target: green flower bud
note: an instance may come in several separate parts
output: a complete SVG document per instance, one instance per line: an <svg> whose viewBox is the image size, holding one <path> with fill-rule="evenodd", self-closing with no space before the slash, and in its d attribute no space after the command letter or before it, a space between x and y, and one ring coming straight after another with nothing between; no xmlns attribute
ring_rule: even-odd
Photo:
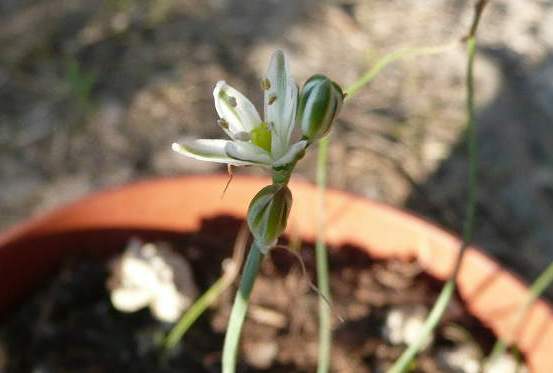
<svg viewBox="0 0 553 373"><path fill-rule="evenodd" d="M248 211L247 220L249 228L253 235L255 242L259 245L260 249L263 253L267 252L269 248L275 244L279 236L284 232L292 203L292 193L286 185L273 184L262 189L251 201Z"/></svg>
<svg viewBox="0 0 553 373"><path fill-rule="evenodd" d="M305 82L299 99L298 112L298 121L304 137L312 141L322 138L327 134L335 118L339 112L343 103L344 95L340 86L323 75L314 75Z"/></svg>

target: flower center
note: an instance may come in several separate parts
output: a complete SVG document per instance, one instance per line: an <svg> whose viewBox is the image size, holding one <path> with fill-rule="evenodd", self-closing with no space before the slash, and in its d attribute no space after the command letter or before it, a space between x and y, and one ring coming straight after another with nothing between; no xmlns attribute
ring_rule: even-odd
<svg viewBox="0 0 553 373"><path fill-rule="evenodd" d="M250 132L251 138L252 143L256 145L270 153L271 151L271 141L272 139L271 132L267 123L261 121L261 124L255 128Z"/></svg>

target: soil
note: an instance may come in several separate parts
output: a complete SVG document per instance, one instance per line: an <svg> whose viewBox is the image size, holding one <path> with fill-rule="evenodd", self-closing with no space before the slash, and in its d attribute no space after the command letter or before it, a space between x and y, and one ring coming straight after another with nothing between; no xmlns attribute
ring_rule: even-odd
<svg viewBox="0 0 553 373"><path fill-rule="evenodd" d="M214 307L204 314L184 337L178 347L168 355L160 353L160 342L171 326L153 319L148 310L127 314L115 310L110 303L106 283L108 272L105 260L88 257L68 259L52 279L12 313L0 330L0 345L4 350L6 372L219 372L222 343L235 288L225 291ZM416 307L429 309L438 294L441 284L421 271L417 263L372 260L359 247L330 248L331 287L334 299L334 341L332 353L333 372L381 372L399 355L405 346L391 344L382 333L388 312L394 308L412 309ZM312 290L295 257L283 249L275 249L264 262L253 293L251 311L245 326L242 342L240 372L312 372L316 368L318 295ZM220 275L221 261L232 255L232 245L242 222L231 217L217 217L204 222L201 230L172 241L170 245L192 264L196 283L201 290L209 287ZM465 347L487 354L495 337L466 311L461 301L455 297L434 337L434 341L417 359L414 372L445 372L441 356L444 351ZM304 243L301 256L311 277L314 271L314 251L311 245Z"/></svg>

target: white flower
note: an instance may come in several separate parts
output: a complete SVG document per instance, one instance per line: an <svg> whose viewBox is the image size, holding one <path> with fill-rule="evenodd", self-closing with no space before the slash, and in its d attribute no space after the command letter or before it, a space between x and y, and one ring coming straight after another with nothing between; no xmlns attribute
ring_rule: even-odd
<svg viewBox="0 0 553 373"><path fill-rule="evenodd" d="M244 165L258 165L266 167L281 167L300 159L309 141L302 140L290 145L291 137L295 122L298 97L298 87L290 74L285 56L282 51L278 50L272 56L266 75L261 84L264 91L264 122L260 117L253 104L243 95L224 81L219 81L213 92L216 110L220 118L217 122L231 139L201 139L172 144L172 149L184 155L200 160L216 162L239 166Z"/></svg>

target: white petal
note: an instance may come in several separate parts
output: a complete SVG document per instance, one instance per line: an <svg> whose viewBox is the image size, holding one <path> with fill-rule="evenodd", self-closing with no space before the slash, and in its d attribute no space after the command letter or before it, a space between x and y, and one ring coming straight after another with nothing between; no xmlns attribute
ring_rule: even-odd
<svg viewBox="0 0 553 373"><path fill-rule="evenodd" d="M161 286L157 289L155 298L152 301L150 305L152 313L158 320L166 322L175 322L190 303L175 289L173 284Z"/></svg>
<svg viewBox="0 0 553 373"><path fill-rule="evenodd" d="M293 78L290 74L287 62L284 53L278 49L272 56L266 76L269 82L269 89L265 90L264 103L265 101L265 120L273 127L272 148L272 152L275 158L283 156L286 151L295 122L295 116L297 103L298 89Z"/></svg>
<svg viewBox="0 0 553 373"><path fill-rule="evenodd" d="M239 166L242 165L252 165L257 163L244 161L231 158L226 154L225 149L226 144L230 143L232 141L217 139L199 139L197 140L192 140L179 143L172 143L172 149L177 152L184 155L198 160L230 164Z"/></svg>
<svg viewBox="0 0 553 373"><path fill-rule="evenodd" d="M297 160L298 158L305 149L308 143L306 140L302 140L290 146L286 154L273 163L273 167L278 167L286 165Z"/></svg>
<svg viewBox="0 0 553 373"><path fill-rule="evenodd" d="M261 123L261 119L253 104L243 95L238 91L230 86L224 81L219 81L216 86L213 92L216 110L220 118L224 119L228 124L228 131L233 139L235 133L244 132L249 132Z"/></svg>
<svg viewBox="0 0 553 373"><path fill-rule="evenodd" d="M225 151L228 156L234 159L238 160L257 164L261 165L270 166L272 162L271 156L268 152L261 148L251 143L245 142L235 141L237 142L228 142L225 147Z"/></svg>
<svg viewBox="0 0 553 373"><path fill-rule="evenodd" d="M150 302L153 296L153 295L149 290L141 288L129 288L121 287L111 291L110 298L113 305L117 310L124 312L135 312L147 306Z"/></svg>

